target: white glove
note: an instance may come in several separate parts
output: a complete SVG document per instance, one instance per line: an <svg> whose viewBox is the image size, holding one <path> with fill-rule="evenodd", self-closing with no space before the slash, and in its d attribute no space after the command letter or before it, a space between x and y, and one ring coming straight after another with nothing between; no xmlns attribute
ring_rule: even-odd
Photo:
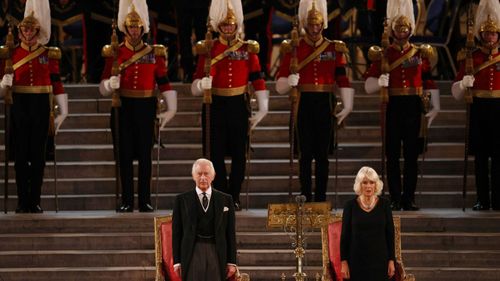
<svg viewBox="0 0 500 281"><path fill-rule="evenodd" d="M202 90L210 90L212 87L212 80L213 80L212 76L208 77L205 77L200 80L199 84L199 88Z"/></svg>
<svg viewBox="0 0 500 281"><path fill-rule="evenodd" d="M0 88L5 89L3 88L10 87L13 85L13 74L5 74L0 82Z"/></svg>
<svg viewBox="0 0 500 281"><path fill-rule="evenodd" d="M192 83L191 87L191 91L193 96L199 96L203 95L203 91L206 90L210 90L212 87L212 83L213 77L211 76L209 77L205 77L201 79L195 79Z"/></svg>
<svg viewBox="0 0 500 281"><path fill-rule="evenodd" d="M464 89L469 88L473 87L473 86L475 79L473 75L465 75L461 81L460 80L460 85L461 89L466 90Z"/></svg>
<svg viewBox="0 0 500 281"><path fill-rule="evenodd" d="M455 82L452 85L451 91L453 96L456 100L461 100L463 97L465 93L465 89L462 88L461 83L462 80Z"/></svg>
<svg viewBox="0 0 500 281"><path fill-rule="evenodd" d="M102 80L100 84L99 88L101 95L106 96L108 96L114 91L112 90L116 90L120 88L120 75L116 76L112 76L108 79Z"/></svg>
<svg viewBox="0 0 500 281"><path fill-rule="evenodd" d="M364 87L367 94L372 94L379 91L381 88L378 83L378 78L372 77L368 77L365 82Z"/></svg>
<svg viewBox="0 0 500 281"><path fill-rule="evenodd" d="M431 125L431 124L438 114L440 110L440 95L439 90L435 89L431 90L428 91L431 93L430 105L431 103L432 109L424 116L428 118L428 123L427 125L428 129Z"/></svg>
<svg viewBox="0 0 500 281"><path fill-rule="evenodd" d="M276 92L281 95L288 93L290 91L291 87L289 86L288 79L287 77L280 77L276 82L275 86Z"/></svg>
<svg viewBox="0 0 500 281"><path fill-rule="evenodd" d="M340 94L343 104L343 109L337 115L336 113L337 123L339 126L343 121L352 111L353 107L354 89L352 88L339 88Z"/></svg>
<svg viewBox="0 0 500 281"><path fill-rule="evenodd" d="M68 96L65 92L65 94L62 94L54 95L56 102L58 106L59 112L58 116L54 119L55 133L56 134L57 134L60 127L68 115Z"/></svg>
<svg viewBox="0 0 500 281"><path fill-rule="evenodd" d="M297 73L298 74L290 74L288 77L288 85L291 87L296 87L298 84L300 77L301 76Z"/></svg>
<svg viewBox="0 0 500 281"><path fill-rule="evenodd" d="M177 91L173 90L170 90L162 92L162 95L167 104L167 111L157 114L157 117L160 121L160 130L163 129L167 122L171 120L175 115L177 110Z"/></svg>
<svg viewBox="0 0 500 281"><path fill-rule="evenodd" d="M259 110L249 118L250 124L250 129L253 130L262 119L267 115L268 111L269 95L269 91L267 90L260 90L255 92L257 99L259 107Z"/></svg>
<svg viewBox="0 0 500 281"><path fill-rule="evenodd" d="M378 79L378 85L381 87L388 87L389 85L389 75L388 73L386 74L382 74Z"/></svg>

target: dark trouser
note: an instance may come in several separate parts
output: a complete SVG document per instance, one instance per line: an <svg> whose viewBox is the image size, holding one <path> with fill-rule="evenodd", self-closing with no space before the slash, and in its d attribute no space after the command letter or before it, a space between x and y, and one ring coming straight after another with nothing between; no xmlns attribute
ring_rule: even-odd
<svg viewBox="0 0 500 281"><path fill-rule="evenodd" d="M227 97L213 96L213 101L211 105L210 116L211 123L210 130L210 157L216 171L216 175L213 184L215 188L224 192L232 195L234 201L239 203L239 196L244 178L246 165L246 154L248 142L248 125L249 111L247 97L247 93L242 95ZM228 182L226 167L224 161L226 155L231 156L231 168ZM205 121L205 109L202 115Z"/></svg>
<svg viewBox="0 0 500 281"><path fill-rule="evenodd" d="M490 202L492 208L500 210L500 132L498 129L498 121L500 118L500 99L494 98L490 99L482 98L475 98L471 107L470 132L470 150L475 156L475 174L477 198L478 202L486 207L490 207ZM489 163L491 158L491 168ZM491 191L491 201L490 198L490 189Z"/></svg>
<svg viewBox="0 0 500 281"><path fill-rule="evenodd" d="M133 169L133 160L138 159L138 186L139 206L150 204L150 188L152 164L151 151L153 145L154 123L156 116L156 98L129 98L121 97L122 102L119 112L120 135L119 142L120 171L122 184L122 203L130 206L134 206ZM113 128L114 113L112 111L111 120L111 127Z"/></svg>
<svg viewBox="0 0 500 281"><path fill-rule="evenodd" d="M314 200L318 202L326 201L326 193L328 181L329 166L328 155L330 144L331 146L332 131L334 119L332 117L332 95L329 93L301 93L300 101L297 119L297 127L299 154L301 194L306 196L307 201L312 201L312 160L315 159L315 184L316 186Z"/></svg>
<svg viewBox="0 0 500 281"><path fill-rule="evenodd" d="M207 8L182 8L177 10L178 27L179 43L180 47L181 63L185 75L192 75L194 68L194 59L192 49L192 44L191 39L193 26L197 41L205 39L206 27L206 21L208 14L208 0L207 2Z"/></svg>
<svg viewBox="0 0 500 281"><path fill-rule="evenodd" d="M18 206L24 208L30 208L40 204L41 188L43 182L43 178L45 165L45 152L48 133L50 107L48 94L15 94L13 96L13 103L11 112L12 118L13 147L15 155L15 163L16 179L18 198Z"/></svg>
<svg viewBox="0 0 500 281"><path fill-rule="evenodd" d="M391 96L388 105L386 115L386 146L387 168L387 174L389 189L392 201L402 202L404 204L414 202L414 194L416 189L417 175L417 162L421 144L418 140L421 120L421 103L420 96ZM403 148L404 165L403 176L403 187L401 187L401 172L400 167L401 143ZM403 190L403 194L401 197L401 190Z"/></svg>
<svg viewBox="0 0 500 281"><path fill-rule="evenodd" d="M207 242L201 242L197 241L194 246L192 257L190 264L185 275L184 281L220 281L225 279L221 275L225 273L225 269L221 269L219 264L219 260L217 255L215 243Z"/></svg>
<svg viewBox="0 0 500 281"><path fill-rule="evenodd" d="M490 207L490 185L491 187L491 207L496 210L500 210L500 158L497 156L491 156L491 172L489 166L489 155L482 152L477 152L475 156L475 173L477 196L478 201L485 207ZM490 182L490 173L491 175L491 185Z"/></svg>

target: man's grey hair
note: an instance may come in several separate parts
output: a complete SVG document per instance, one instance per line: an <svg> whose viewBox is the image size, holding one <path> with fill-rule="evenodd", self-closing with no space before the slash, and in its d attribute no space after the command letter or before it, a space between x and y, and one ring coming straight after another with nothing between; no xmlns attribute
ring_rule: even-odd
<svg viewBox="0 0 500 281"><path fill-rule="evenodd" d="M192 175L194 175L195 174L197 170L200 165L207 165L209 166L213 176L215 174L215 170L213 164L210 160L203 158L198 158L194 163L192 167Z"/></svg>

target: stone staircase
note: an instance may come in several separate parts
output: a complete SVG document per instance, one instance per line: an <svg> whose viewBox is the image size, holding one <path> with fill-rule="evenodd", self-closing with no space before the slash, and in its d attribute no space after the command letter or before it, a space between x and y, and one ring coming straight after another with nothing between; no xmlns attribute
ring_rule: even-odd
<svg viewBox="0 0 500 281"><path fill-rule="evenodd" d="M43 215L25 214L21 215L9 214L0 216L0 240L0 281L49 281L97 280L154 281L154 256L153 216L167 214L163 211L152 214L135 213L129 214L117 214L111 211L67 211L57 213L47 212ZM397 212L402 218L402 237L403 259L407 272L414 274L419 281L434 280L442 281L449 280L465 281L480 280L491 281L500 279L500 214L491 212L464 212L454 209L427 209L419 212ZM263 281L279 280L283 272L292 281L292 275L296 270L290 237L277 229L266 229L266 210L253 209L237 213L237 234L238 256L241 271L250 274L252 280ZM319 232L306 234L306 246L305 271L311 281L317 272L321 272L321 241Z"/></svg>
<svg viewBox="0 0 500 281"><path fill-rule="evenodd" d="M70 98L70 114L57 137L59 213L54 212L53 163L47 163L42 205L46 211L43 215L13 214L16 203L13 164L9 167L9 213L0 215L0 281L93 280L114 280L131 281L154 280L154 255L153 216L169 214L175 194L192 188L190 170L193 160L201 156L201 132L199 124L201 101L189 95L189 85L174 85L179 92L179 112L162 133L164 148L160 150L158 194L158 211L152 214L117 214L113 211L115 206L113 159L109 126L110 99L100 97L96 85L66 85ZM465 115L463 103L454 101L450 94L450 82L440 82L442 111L429 131L429 147L424 164L419 165L424 175L418 179L417 202L424 210L417 212L397 212L402 218L402 236L403 256L406 268L420 280L500 280L500 213L462 211L463 138ZM271 93L270 112L252 135L253 150L248 185L243 187L242 204L247 203L247 189L250 210L237 213L239 261L242 271L250 273L252 280L278 280L283 271L290 280L296 266L289 237L276 229L266 230L266 208L268 203L288 202L289 187L288 176L288 98ZM348 119L346 127L339 132L338 162L331 158L328 197L338 212L345 201L353 196L352 185L355 174L361 165L370 165L379 170L380 160L379 97L363 94L362 82L355 82L356 93L354 111ZM305 262L309 280L322 269L319 233L314 233L307 237L307 257ZM473 166L470 160L466 205L470 207L475 199ZM0 156L4 160L3 141L3 113L0 113ZM295 177L292 187L293 195L298 194L300 187ZM4 178L2 161L0 172L0 178ZM153 167L153 179L158 177ZM153 194L157 185L153 180ZM1 199L0 210L4 207Z"/></svg>
<svg viewBox="0 0 500 281"><path fill-rule="evenodd" d="M113 210L115 206L114 165L109 124L110 99L101 97L98 93L97 85L67 85L66 89L70 97L70 114L56 138L57 145L59 206L61 210ZM450 94L450 82L439 82L442 93L442 111L429 131L429 149L420 168L423 176L419 178L417 200L418 204L425 208L458 208L462 206L463 141L465 113L463 103L455 101ZM269 202L286 202L289 194L288 135L289 102L286 96L279 96L273 91L270 101L270 112L251 136L253 150L249 167L251 180L243 187L244 197L248 189L250 208L265 208ZM162 132L162 141L166 146L160 150L159 161L154 160L153 175L153 192L158 185L159 209L171 209L174 195L189 188L192 182L189 172L193 160L202 156L201 147L200 113L201 99L189 96L189 85L176 84L179 95L179 112ZM379 122L379 96L364 94L362 82L353 82L356 92L354 111L349 117L346 125L338 134L338 162L332 154L330 167L329 198L340 207L351 194L354 175L361 166L368 165L380 170L380 154L381 148ZM42 205L47 210L54 210L53 163L47 163ZM13 210L16 203L13 164L9 169L9 210ZM467 206L471 205L475 199L472 174L469 178ZM296 176L290 189L296 194L300 189ZM156 164L160 164L159 175L156 174ZM3 143L3 129L0 134L0 143ZM157 160L157 152L155 148L152 156ZM274 89L274 84L269 82L268 89ZM297 175L297 160L293 167ZM4 159L3 149L0 153L0 159ZM3 179L4 168L0 172ZM4 121L0 120L0 129ZM469 166L472 173L472 162ZM247 202L243 196L242 202Z"/></svg>

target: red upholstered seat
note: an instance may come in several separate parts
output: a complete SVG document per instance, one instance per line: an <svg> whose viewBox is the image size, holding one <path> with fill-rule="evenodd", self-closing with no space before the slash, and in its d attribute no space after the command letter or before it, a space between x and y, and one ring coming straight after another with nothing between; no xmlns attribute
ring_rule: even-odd
<svg viewBox="0 0 500 281"><path fill-rule="evenodd" d="M328 225L322 229L323 253L323 262L324 272L328 272L329 276L327 280L334 281L343 281L341 274L340 242L341 231L342 227L342 219L340 215L332 215L329 219ZM400 217L393 217L395 228L395 240L396 264L396 272L394 280L397 281L415 281L415 277L411 274L406 275L402 261L401 248L400 225Z"/></svg>
<svg viewBox="0 0 500 281"><path fill-rule="evenodd" d="M164 216L162 217L155 217L155 239L156 261L156 281L162 281L166 280L175 281L182 281L175 273L173 267L172 242L172 216Z"/></svg>

